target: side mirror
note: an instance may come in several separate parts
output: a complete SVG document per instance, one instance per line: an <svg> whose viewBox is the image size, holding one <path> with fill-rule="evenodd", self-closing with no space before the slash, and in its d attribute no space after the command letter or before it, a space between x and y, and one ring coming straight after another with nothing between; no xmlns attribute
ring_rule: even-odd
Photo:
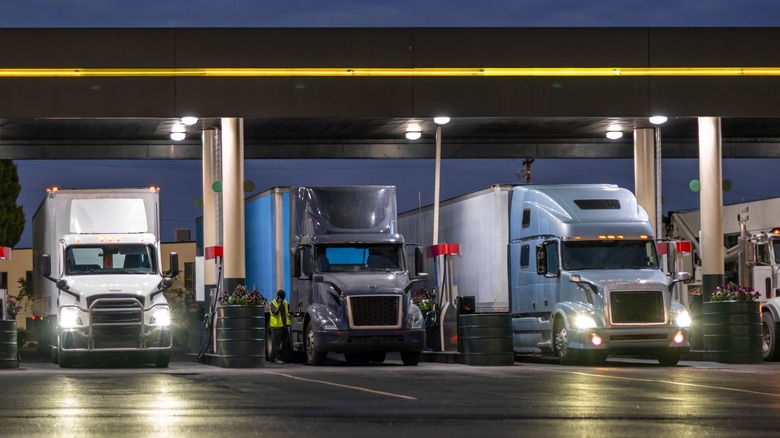
<svg viewBox="0 0 780 438"><path fill-rule="evenodd" d="M427 273L425 273L425 267L424 265L425 259L422 248L417 245L414 249L414 267L415 271L413 277L423 277L427 278Z"/></svg>
<svg viewBox="0 0 780 438"><path fill-rule="evenodd" d="M170 276L173 277L177 276L179 273L179 262L178 253L176 252L171 252L169 256L170 256L169 264L170 270Z"/></svg>
<svg viewBox="0 0 780 438"><path fill-rule="evenodd" d="M52 273L51 264L51 256L48 254L41 254L40 259L40 263L42 275L44 278L51 279L51 271Z"/></svg>

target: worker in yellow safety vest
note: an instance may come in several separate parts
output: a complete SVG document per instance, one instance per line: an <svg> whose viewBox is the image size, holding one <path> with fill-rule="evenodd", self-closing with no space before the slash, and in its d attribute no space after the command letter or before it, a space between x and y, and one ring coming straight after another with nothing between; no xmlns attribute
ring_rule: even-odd
<svg viewBox="0 0 780 438"><path fill-rule="evenodd" d="M286 294L284 290L278 290L276 299L269 302L269 325L272 336L272 347L269 359L270 363L286 363L290 355L289 346L290 346L289 331L290 322L289 313L289 303L285 300Z"/></svg>

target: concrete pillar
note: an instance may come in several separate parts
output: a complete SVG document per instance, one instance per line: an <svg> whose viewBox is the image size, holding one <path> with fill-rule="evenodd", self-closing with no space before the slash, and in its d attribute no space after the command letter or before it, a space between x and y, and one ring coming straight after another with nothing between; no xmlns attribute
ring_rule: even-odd
<svg viewBox="0 0 780 438"><path fill-rule="evenodd" d="M700 239L700 256L702 260L702 302L709 302L714 288L722 283L724 278L724 258L722 208L723 204L722 191L722 163L721 121L719 117L698 117L699 133L699 163L701 232Z"/></svg>
<svg viewBox="0 0 780 438"><path fill-rule="evenodd" d="M217 194L213 191L212 184L217 178L217 173L215 165L216 161L216 130L204 130L202 134L202 189L203 211L203 242L204 248L214 247L217 243L217 218L216 200ZM205 295L207 302L210 296L209 292L212 288L216 288L216 264L214 259L204 260L204 277Z"/></svg>
<svg viewBox="0 0 780 438"><path fill-rule="evenodd" d="M651 128L634 129L634 161L635 183L635 194L638 202L648 214L653 230L656 230L656 207L655 163L654 159L655 153L655 130Z"/></svg>
<svg viewBox="0 0 780 438"><path fill-rule="evenodd" d="M246 280L245 269L245 252L244 241L245 237L244 214L244 193L243 189L244 175L244 158L243 119L237 118L222 118L222 171L223 193L223 214L224 282L225 292L232 292L237 285L244 285Z"/></svg>

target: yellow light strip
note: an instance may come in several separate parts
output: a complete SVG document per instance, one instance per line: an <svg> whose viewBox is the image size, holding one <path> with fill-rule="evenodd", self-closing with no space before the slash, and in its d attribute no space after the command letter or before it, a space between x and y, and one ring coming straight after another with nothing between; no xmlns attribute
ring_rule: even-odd
<svg viewBox="0 0 780 438"><path fill-rule="evenodd" d="M780 67L707 67L685 68L664 67L642 68L613 68L602 68L127 68L115 69L91 68L0 68L0 78L103 77L622 77L728 77L751 76L755 77L780 76Z"/></svg>

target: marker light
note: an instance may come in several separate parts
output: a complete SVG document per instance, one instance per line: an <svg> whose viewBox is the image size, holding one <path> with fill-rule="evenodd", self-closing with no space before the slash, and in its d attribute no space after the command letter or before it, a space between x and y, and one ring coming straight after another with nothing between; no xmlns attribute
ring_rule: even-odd
<svg viewBox="0 0 780 438"><path fill-rule="evenodd" d="M780 228L776 228L778 227L771 229L771 233L774 235L779 235L780 233Z"/></svg>

